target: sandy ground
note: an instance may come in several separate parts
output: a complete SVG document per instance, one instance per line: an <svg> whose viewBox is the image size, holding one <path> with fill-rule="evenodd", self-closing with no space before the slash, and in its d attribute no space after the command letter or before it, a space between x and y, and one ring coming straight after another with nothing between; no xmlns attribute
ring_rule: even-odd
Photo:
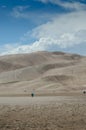
<svg viewBox="0 0 86 130"><path fill-rule="evenodd" d="M86 130L86 95L82 95L84 96L55 96L37 97L0 97L0 130Z"/></svg>
<svg viewBox="0 0 86 130"><path fill-rule="evenodd" d="M21 54L15 55L1 56L0 59L0 130L86 130L86 94L83 94L83 91L86 91L86 57L74 54L65 53L59 52L47 52L43 51L45 52L37 52L29 54ZM35 93L35 97L30 97L30 96L33 91Z"/></svg>

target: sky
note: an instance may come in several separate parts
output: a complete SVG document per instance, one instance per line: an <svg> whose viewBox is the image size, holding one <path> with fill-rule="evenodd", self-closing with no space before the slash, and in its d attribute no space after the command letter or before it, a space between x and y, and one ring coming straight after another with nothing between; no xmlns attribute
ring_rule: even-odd
<svg viewBox="0 0 86 130"><path fill-rule="evenodd" d="M0 55L4 55L22 53L29 53L37 51L61 51L73 53L77 53L82 55L86 55L86 0L0 0Z"/></svg>

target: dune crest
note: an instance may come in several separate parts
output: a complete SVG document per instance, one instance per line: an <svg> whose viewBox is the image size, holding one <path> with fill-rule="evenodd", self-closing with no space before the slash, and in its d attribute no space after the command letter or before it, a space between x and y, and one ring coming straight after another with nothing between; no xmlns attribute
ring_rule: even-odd
<svg viewBox="0 0 86 130"><path fill-rule="evenodd" d="M65 92L66 93L76 92L80 92L86 88L86 64L86 57L75 54L66 53L62 52L50 52L42 51L44 52L38 51L40 52L37 52L29 54L18 54L14 55L0 56L0 94L28 94L32 92L33 90L37 93L44 93L48 92L49 93L53 93L55 90L55 93Z"/></svg>

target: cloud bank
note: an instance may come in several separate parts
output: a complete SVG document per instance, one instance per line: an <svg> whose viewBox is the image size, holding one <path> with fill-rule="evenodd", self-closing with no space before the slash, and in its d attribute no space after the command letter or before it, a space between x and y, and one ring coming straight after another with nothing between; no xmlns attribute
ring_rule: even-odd
<svg viewBox="0 0 86 130"><path fill-rule="evenodd" d="M11 13L11 17L12 16L16 18L28 18L29 14L27 12L27 8L28 10L29 6L18 6L14 7Z"/></svg>
<svg viewBox="0 0 86 130"><path fill-rule="evenodd" d="M60 0L54 0L56 1L50 0L38 0L44 3L51 2L55 4L60 4L58 5L63 6L66 8L75 8L78 10L76 11L71 12L64 14L58 15L54 17L51 18L51 20L44 24L38 26L32 30L27 32L22 38L22 39L27 40L27 38L34 39L36 41L28 45L22 45L22 44L15 47L16 46L11 46L12 49L11 50L7 48L7 49L8 50L3 53L1 53L2 55L7 54L28 53L36 51L50 50L52 51L60 48L61 49L70 48L75 46L78 45L82 46L86 44L86 10L85 10L81 8L86 6L85 5L80 3L79 2L70 4L69 2L64 3L64 6L62 3ZM17 7L14 11L16 15L16 17L19 17L21 15L16 11L18 11L22 12L23 10L27 8L28 7ZM22 15L21 17L23 17L23 12ZM5 49L6 51L6 46Z"/></svg>
<svg viewBox="0 0 86 130"><path fill-rule="evenodd" d="M73 11L76 10L82 10L86 9L86 5L77 1L71 1L67 2L69 1L56 0L36 0L39 1L45 4L50 3L55 4L62 7L66 9L72 9Z"/></svg>

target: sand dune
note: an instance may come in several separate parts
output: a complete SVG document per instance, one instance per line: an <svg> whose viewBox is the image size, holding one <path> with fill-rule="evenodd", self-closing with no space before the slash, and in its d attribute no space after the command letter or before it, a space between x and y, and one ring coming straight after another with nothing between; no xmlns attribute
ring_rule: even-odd
<svg viewBox="0 0 86 130"><path fill-rule="evenodd" d="M32 93L30 92L34 90L38 95L38 93L43 94L48 93L50 94L55 92L56 93L69 93L76 92L81 93L86 87L86 58L85 56L81 56L76 54L72 54L60 52L49 52L43 51L45 52L37 52L29 54L21 54L13 55L1 56L0 59L0 94L27 94Z"/></svg>

